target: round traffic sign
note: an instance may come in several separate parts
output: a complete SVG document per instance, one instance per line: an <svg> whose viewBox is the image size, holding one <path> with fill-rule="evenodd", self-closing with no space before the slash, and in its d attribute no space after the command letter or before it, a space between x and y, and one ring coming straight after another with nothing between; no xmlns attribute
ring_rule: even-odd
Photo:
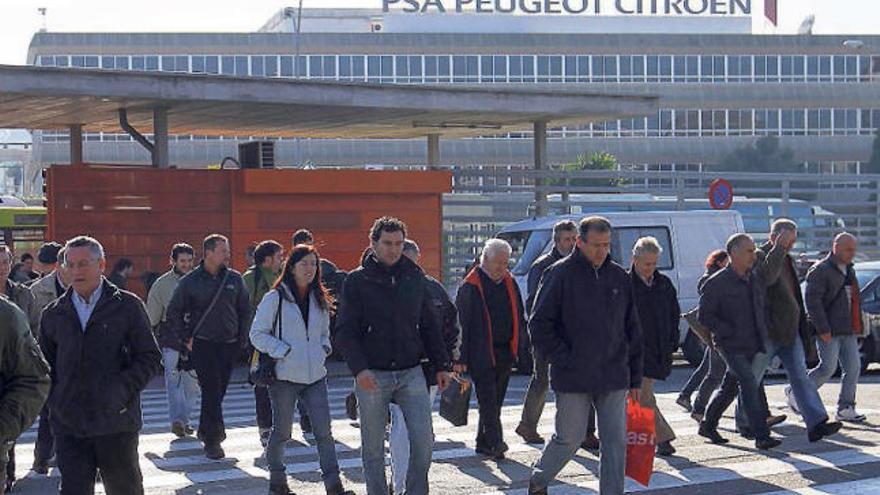
<svg viewBox="0 0 880 495"><path fill-rule="evenodd" d="M733 202L734 193L732 185L726 179L717 179L711 183L708 194L711 207L715 209L725 210L730 208Z"/></svg>

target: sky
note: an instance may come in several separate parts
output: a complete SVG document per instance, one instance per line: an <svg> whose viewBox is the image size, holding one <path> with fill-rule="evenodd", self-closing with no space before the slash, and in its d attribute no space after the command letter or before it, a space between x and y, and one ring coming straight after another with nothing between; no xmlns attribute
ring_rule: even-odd
<svg viewBox="0 0 880 495"><path fill-rule="evenodd" d="M298 0L154 0L133 2L114 0L0 0L0 64L24 64L31 36L44 25L37 8L47 7L46 25L49 31L66 32L212 32L254 32L272 15L283 7L296 6ZM794 33L807 14L814 13L817 18L814 30L815 34L880 34L880 0L779 0L780 33ZM383 0L303 0L305 8L381 8ZM762 12L763 0L754 0L753 11Z"/></svg>

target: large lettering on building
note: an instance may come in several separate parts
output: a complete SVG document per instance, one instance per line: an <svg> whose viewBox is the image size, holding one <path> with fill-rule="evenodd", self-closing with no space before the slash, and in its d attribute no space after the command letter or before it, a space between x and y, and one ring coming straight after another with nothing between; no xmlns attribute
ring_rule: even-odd
<svg viewBox="0 0 880 495"><path fill-rule="evenodd" d="M480 14L504 14L577 15L584 14L599 15L606 14L615 15L710 16L747 16L752 14L752 0L383 0L383 12L388 12L392 9L406 13L459 13L468 12Z"/></svg>

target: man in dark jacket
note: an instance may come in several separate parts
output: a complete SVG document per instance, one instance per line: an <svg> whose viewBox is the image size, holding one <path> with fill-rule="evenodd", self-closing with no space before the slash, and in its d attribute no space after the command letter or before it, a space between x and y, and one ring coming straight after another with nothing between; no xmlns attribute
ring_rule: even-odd
<svg viewBox="0 0 880 495"><path fill-rule="evenodd" d="M190 415L199 396L199 388L197 379L193 370L181 370L179 366L180 354L185 347L176 332L170 331L166 316L167 309L180 279L192 270L194 259L194 249L188 244L181 243L173 246L170 257L171 269L156 280L148 293L147 304L147 311L163 355L164 374L171 432L179 438L195 433L190 424Z"/></svg>
<svg viewBox="0 0 880 495"><path fill-rule="evenodd" d="M138 460L138 438L142 423L140 394L159 369L161 358L143 302L133 294L118 289L102 276L106 263L103 248L97 240L87 237L78 237L66 242L65 261L71 271L72 286L65 294L44 310L41 322L42 336L41 345L51 369L52 386L49 400L59 468L62 474L62 493L93 494L97 470L100 469L105 489L108 494L143 494L143 482Z"/></svg>
<svg viewBox="0 0 880 495"><path fill-rule="evenodd" d="M634 245L632 253L633 265L630 273L635 301L641 327L644 345L643 376L641 390L641 405L654 410L657 454L663 456L673 455L675 450L671 443L675 438L675 434L657 406L654 390L656 380L664 380L671 374L672 364L672 355L679 346L679 322L681 313L676 290L670 279L656 270L663 250L658 241L652 237L644 237L639 239Z"/></svg>
<svg viewBox="0 0 880 495"><path fill-rule="evenodd" d="M730 381L738 383L739 391L755 440L756 447L763 450L778 446L781 442L771 436L767 422L768 412L760 397L760 383L753 370L756 355L766 352L767 330L765 312L766 285L758 271L754 269L756 258L756 246L751 237L745 234L734 234L726 243L731 262L728 266L711 277L704 286L699 305L699 319L712 333L718 352L727 364L728 369L722 382L722 389L735 390L736 385L731 386ZM735 394L715 393L711 400L699 429L699 434L719 444L728 442L716 430L723 411L734 401Z"/></svg>
<svg viewBox="0 0 880 495"><path fill-rule="evenodd" d="M831 254L808 271L806 282L806 310L819 338L817 344L820 362L808 375L819 389L829 380L840 365L843 369L836 416L837 420L859 423L867 418L856 411L856 391L861 368L858 337L864 334L858 282L853 266L857 245L857 239L851 234L844 233L837 236L834 240Z"/></svg>
<svg viewBox="0 0 880 495"><path fill-rule="evenodd" d="M344 285L338 318L339 342L348 365L356 379L356 392L361 423L362 457L368 495L386 495L388 490L385 472L384 439L389 404L393 402L400 406L406 416L410 445L410 456L406 482L406 493L428 494L428 473L431 461L432 442L431 411L428 389L420 363L425 354L437 369L438 385L441 391L449 384L451 363L445 348L444 339L433 313L425 276L421 269L402 253L406 232L406 225L396 218L384 217L376 220L370 232L371 252L366 255L361 267L351 272Z"/></svg>
<svg viewBox="0 0 880 495"><path fill-rule="evenodd" d="M7 453L21 433L30 427L46 400L50 385L49 368L31 333L26 316L19 308L4 296L0 296L0 365L0 374L3 378L0 388L0 495L10 486L6 473Z"/></svg>
<svg viewBox="0 0 880 495"><path fill-rule="evenodd" d="M483 247L480 266L473 269L466 277L457 294L456 303L462 328L461 362L466 366L474 382L479 408L479 421L476 443L476 451L495 459L503 459L508 447L504 441L500 415L507 389L512 367L518 352L520 337L525 321L520 292L508 269L511 247L506 241L499 239L489 239Z"/></svg>
<svg viewBox="0 0 880 495"><path fill-rule="evenodd" d="M204 443L206 457L210 459L220 459L226 456L220 444L226 439L222 405L236 359L249 341L248 337L251 318L250 299L241 275L228 267L230 252L228 238L218 234L211 234L203 242L204 257L199 266L181 279L167 310L166 317L169 328L184 343L197 375L202 393L198 438Z"/></svg>
<svg viewBox="0 0 880 495"><path fill-rule="evenodd" d="M626 444L626 392L635 400L639 399L642 377L643 345L630 279L625 270L611 260L611 224L606 218L589 216L580 222L576 252L546 270L536 298L529 325L533 346L551 362L551 385L556 395L556 431L533 470L529 488L529 494L546 494L548 485L575 454L586 433L588 410L591 404L595 407L601 444L600 493L623 494Z"/></svg>
<svg viewBox="0 0 880 495"><path fill-rule="evenodd" d="M757 379L762 380L772 358L779 356L791 385L786 391L788 401L794 411L800 411L806 423L809 441L815 442L840 430L842 423L828 421L828 416L815 385L807 375L805 351L802 335L806 334L806 314L793 258L788 254L797 239L797 225L789 219L778 219L772 224L768 242L757 251L756 268L767 287L766 302L768 321L768 340L765 344L767 352L756 355L753 370ZM748 423L741 407L737 419L741 425Z"/></svg>
<svg viewBox="0 0 880 495"><path fill-rule="evenodd" d="M549 386L549 363L545 357L538 353L532 348L533 371L525 398L521 420L515 431L519 435L528 443L543 443L544 439L537 433L537 425L540 419L546 400L546 396ZM532 265L528 274L527 285L528 291L526 305L526 315L530 313L540 283L545 270L558 261L571 253L575 245L577 237L577 225L571 220L557 222L554 226L553 233L554 245L550 252L538 258ZM595 430L594 422L595 414L591 408L590 420L587 436L594 436Z"/></svg>

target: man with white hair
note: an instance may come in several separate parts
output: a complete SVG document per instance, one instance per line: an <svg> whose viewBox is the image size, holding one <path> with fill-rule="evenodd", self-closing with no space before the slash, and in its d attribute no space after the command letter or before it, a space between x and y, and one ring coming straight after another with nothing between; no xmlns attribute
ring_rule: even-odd
<svg viewBox="0 0 880 495"><path fill-rule="evenodd" d="M485 243L480 260L480 264L469 272L458 292L456 300L462 330L461 363L473 378L479 407L479 422L475 451L497 460L503 459L508 448L504 441L500 415L513 364L518 352L520 332L524 324L524 311L519 290L508 268L512 248L505 240L491 239Z"/></svg>
<svg viewBox="0 0 880 495"><path fill-rule="evenodd" d="M676 290L670 279L656 270L663 250L655 237L642 237L636 242L632 251L632 267L630 271L636 308L639 316L644 344L643 375L641 386L641 405L654 409L656 434L657 454L663 456L671 456L676 452L671 442L675 439L675 434L657 406L654 390L656 380L665 380L672 372L672 355L678 347L679 339L679 330L678 325L681 313Z"/></svg>
<svg viewBox="0 0 880 495"><path fill-rule="evenodd" d="M818 388L824 385L832 376L840 364L842 368L841 385L836 416L838 420L859 423L867 418L856 412L856 391L860 373L860 359L858 337L864 333L861 311L858 282L853 266L858 240L850 233L842 233L835 237L831 253L823 260L810 269L806 278L806 311L819 337L817 344L820 362L816 368L810 371L809 376Z"/></svg>

